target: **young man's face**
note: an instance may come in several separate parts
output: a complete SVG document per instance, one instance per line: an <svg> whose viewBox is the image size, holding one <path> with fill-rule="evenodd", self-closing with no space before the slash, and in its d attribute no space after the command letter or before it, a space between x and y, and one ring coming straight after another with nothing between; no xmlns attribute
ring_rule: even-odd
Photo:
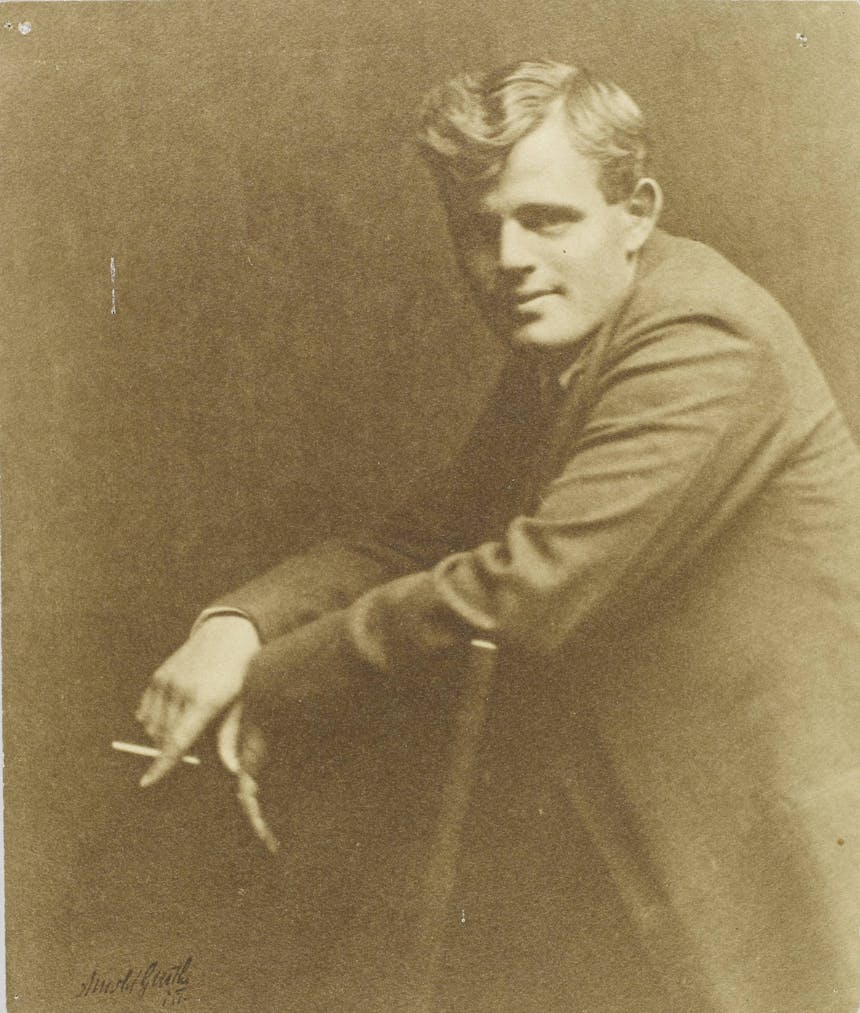
<svg viewBox="0 0 860 1013"><path fill-rule="evenodd" d="M651 228L643 229L642 217L631 212L626 202L609 205L598 186L598 164L580 154L573 145L562 111L556 111L512 148L504 169L488 190L452 208L452 226L460 260L492 327L511 344L553 350L574 344L593 332L620 305L632 282L635 266L634 257Z"/></svg>

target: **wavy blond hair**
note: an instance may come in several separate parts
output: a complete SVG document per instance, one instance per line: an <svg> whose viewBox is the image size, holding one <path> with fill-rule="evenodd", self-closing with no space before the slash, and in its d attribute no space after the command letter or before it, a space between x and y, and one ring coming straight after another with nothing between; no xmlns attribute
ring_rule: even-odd
<svg viewBox="0 0 860 1013"><path fill-rule="evenodd" d="M522 62L483 74L463 74L436 87L425 99L417 139L421 152L432 169L444 193L477 186L488 186L501 171L512 146L542 123L555 108L562 108L567 116L574 145L583 156L593 159L599 166L599 186L608 203L617 203L630 195L643 174L647 148L643 116L637 104L618 85L595 78L587 70L550 60Z"/></svg>

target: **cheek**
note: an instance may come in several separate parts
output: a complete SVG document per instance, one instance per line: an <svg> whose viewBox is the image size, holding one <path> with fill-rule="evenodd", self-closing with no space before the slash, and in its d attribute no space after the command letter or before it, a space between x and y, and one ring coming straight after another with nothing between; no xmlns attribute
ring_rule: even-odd
<svg viewBox="0 0 860 1013"><path fill-rule="evenodd" d="M614 244L603 241L581 242L574 248L565 249L564 254L557 259L558 270L564 273L570 287L580 292L584 297L595 298L599 301L603 294L607 295L615 291L627 270L626 261L619 247Z"/></svg>
<svg viewBox="0 0 860 1013"><path fill-rule="evenodd" d="M592 289L597 275L595 262L592 255L579 247L575 250L563 249L557 251L551 262L554 273L565 282L566 288L574 293L587 292Z"/></svg>

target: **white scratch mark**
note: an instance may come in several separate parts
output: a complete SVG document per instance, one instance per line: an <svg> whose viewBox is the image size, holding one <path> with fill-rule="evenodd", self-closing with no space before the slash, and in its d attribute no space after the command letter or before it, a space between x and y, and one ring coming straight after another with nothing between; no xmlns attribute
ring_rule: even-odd
<svg viewBox="0 0 860 1013"><path fill-rule="evenodd" d="M116 291L116 266L115 257L111 256L110 261L110 274L112 290L111 293L111 315L115 317L117 314Z"/></svg>
<svg viewBox="0 0 860 1013"><path fill-rule="evenodd" d="M32 31L32 24L27 21L18 24L18 30L20 34L25 36L30 34Z"/></svg>
<svg viewBox="0 0 860 1013"><path fill-rule="evenodd" d="M15 27L13 23L9 21L5 21L3 24L4 29L8 31L12 31ZM857 1L860 2L860 0Z"/></svg>

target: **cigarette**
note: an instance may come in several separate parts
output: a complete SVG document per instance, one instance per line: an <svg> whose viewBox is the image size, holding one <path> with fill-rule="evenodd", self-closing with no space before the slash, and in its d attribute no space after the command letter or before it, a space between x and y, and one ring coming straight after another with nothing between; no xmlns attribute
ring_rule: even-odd
<svg viewBox="0 0 860 1013"><path fill-rule="evenodd" d="M162 751L152 747L115 740L111 744L113 749L119 751L147 757L158 757L162 755ZM186 763L192 765L200 765L201 761L196 755L182 755L181 760Z"/></svg>

